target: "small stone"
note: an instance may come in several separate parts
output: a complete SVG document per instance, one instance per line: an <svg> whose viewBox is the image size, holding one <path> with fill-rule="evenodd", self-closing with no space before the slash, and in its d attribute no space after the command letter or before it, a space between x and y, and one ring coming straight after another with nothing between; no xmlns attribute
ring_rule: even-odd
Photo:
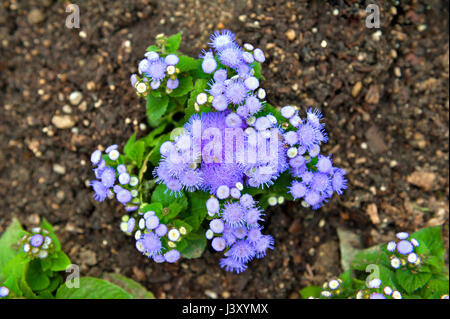
<svg viewBox="0 0 450 319"><path fill-rule="evenodd" d="M356 82L352 89L352 95L355 99L358 96L361 91L362 87L362 83L363 82L360 81Z"/></svg>
<svg viewBox="0 0 450 319"><path fill-rule="evenodd" d="M81 101L83 97L82 93L78 91L75 91L70 94L69 99L72 105L78 105Z"/></svg>
<svg viewBox="0 0 450 319"><path fill-rule="evenodd" d="M321 45L322 48L326 48L327 46L327 41L326 40L322 40Z"/></svg>
<svg viewBox="0 0 450 319"><path fill-rule="evenodd" d="M68 115L57 115L53 116L51 121L53 125L59 129L64 129L71 128L75 125L75 121Z"/></svg>
<svg viewBox="0 0 450 319"><path fill-rule="evenodd" d="M296 37L296 34L294 30L293 29L289 29L285 34L289 41L294 41Z"/></svg>
<svg viewBox="0 0 450 319"><path fill-rule="evenodd" d="M57 164L57 163L53 165L53 171L58 174L63 175L66 173L66 168L60 164Z"/></svg>
<svg viewBox="0 0 450 319"><path fill-rule="evenodd" d="M72 112L72 107L71 109L70 105L66 104L62 107L62 111L67 114L71 114Z"/></svg>
<svg viewBox="0 0 450 319"><path fill-rule="evenodd" d="M370 203L372 204L369 204L366 210L366 212L369 216L369 217L373 224L378 224L381 222L379 217L377 207L375 203Z"/></svg>
<svg viewBox="0 0 450 319"><path fill-rule="evenodd" d="M95 82L91 81L89 81L86 86L88 90L94 90L95 88Z"/></svg>
<svg viewBox="0 0 450 319"><path fill-rule="evenodd" d="M372 34L372 38L374 41L378 41L380 40L382 35L382 31L379 30L377 31Z"/></svg>
<svg viewBox="0 0 450 319"><path fill-rule="evenodd" d="M88 102L84 101L83 102L79 104L78 108L81 112L85 112L87 109L87 103Z"/></svg>
<svg viewBox="0 0 450 319"><path fill-rule="evenodd" d="M31 24L37 24L45 20L45 17L41 10L37 9L32 9L29 13L27 17L28 22Z"/></svg>
<svg viewBox="0 0 450 319"><path fill-rule="evenodd" d="M94 251L88 250L83 250L82 252L81 250L80 257L81 261L86 264L92 266L97 264L96 254Z"/></svg>
<svg viewBox="0 0 450 319"><path fill-rule="evenodd" d="M371 85L368 90L365 97L365 101L370 104L378 104L380 97L379 89L378 85Z"/></svg>
<svg viewBox="0 0 450 319"><path fill-rule="evenodd" d="M420 171L416 171L407 177L407 182L413 185L423 189L426 191L429 191L435 188L437 179L436 174L432 173L433 172Z"/></svg>
<svg viewBox="0 0 450 319"><path fill-rule="evenodd" d="M391 168L393 168L397 166L398 164L399 163L395 160L391 160L389 164Z"/></svg>
<svg viewBox="0 0 450 319"><path fill-rule="evenodd" d="M218 297L217 293L213 291L209 290L205 290L205 295L212 299L217 299Z"/></svg>

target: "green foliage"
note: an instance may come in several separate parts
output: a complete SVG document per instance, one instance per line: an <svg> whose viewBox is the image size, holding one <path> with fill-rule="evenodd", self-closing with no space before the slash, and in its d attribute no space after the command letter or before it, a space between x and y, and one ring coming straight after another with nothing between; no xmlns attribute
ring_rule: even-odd
<svg viewBox="0 0 450 319"><path fill-rule="evenodd" d="M70 288L66 285L60 272L64 274L67 267L71 265L70 259L61 249L61 245L50 223L43 219L40 227L47 230L55 246L54 250L44 259L31 259L22 250L22 246L17 245L27 233L22 227L17 219L13 219L9 226L0 238L0 286L7 286L11 293L5 298L24 298L33 299L38 298L51 299L55 298L72 299L88 299L119 298L123 299L138 298L151 299L155 297L143 287L132 280L117 274L109 274L104 276L105 280L87 277L80 277L80 288Z"/></svg>
<svg viewBox="0 0 450 319"><path fill-rule="evenodd" d="M408 240L415 239L420 243L414 251L420 259L415 265L404 261L398 269L391 266L391 258L406 259L401 255L388 251L385 244L368 248L359 252L351 262L351 269L340 276L342 282L338 291L333 293L332 298L338 299L351 297L355 298L356 292L361 291L363 296L367 296L373 292L383 292L382 288L376 289L367 287L365 282L376 278L380 279L383 287L387 286L399 292L404 299L439 299L449 291L449 283L448 270L444 266L444 249L440 227L429 227L411 234ZM324 289L316 286L308 286L299 291L304 299L311 296L315 298L325 298L319 295Z"/></svg>

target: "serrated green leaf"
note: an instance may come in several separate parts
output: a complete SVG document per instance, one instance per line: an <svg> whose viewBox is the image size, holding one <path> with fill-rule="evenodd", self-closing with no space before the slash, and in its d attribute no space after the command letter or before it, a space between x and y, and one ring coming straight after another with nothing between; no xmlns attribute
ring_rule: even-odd
<svg viewBox="0 0 450 319"><path fill-rule="evenodd" d="M186 95L193 90L194 86L193 84L192 77L190 76L186 76L184 77L178 78L179 82L179 84L177 88L172 91L169 95L169 96L174 97L180 97Z"/></svg>
<svg viewBox="0 0 450 319"><path fill-rule="evenodd" d="M167 53L175 53L178 49L180 45L181 41L181 32L179 32L171 36L167 39L167 43L165 47Z"/></svg>
<svg viewBox="0 0 450 319"><path fill-rule="evenodd" d="M168 106L169 100L168 96L156 97L152 96L154 95L148 94L147 97L146 112L148 121L151 126L154 127L159 125L161 117L165 114L166 111Z"/></svg>
<svg viewBox="0 0 450 319"><path fill-rule="evenodd" d="M146 204L142 207L141 211L144 213L151 211L153 211L156 213L154 214L160 215L162 212L163 207L162 203L156 202L154 203Z"/></svg>
<svg viewBox="0 0 450 319"><path fill-rule="evenodd" d="M351 263L351 268L352 268L364 271L368 265L373 264L381 265L389 267L390 263L390 259L386 252L385 245L377 246L365 249L360 252L356 254Z"/></svg>
<svg viewBox="0 0 450 319"><path fill-rule="evenodd" d="M185 258L190 259L197 258L201 256L206 246L206 238L203 232L203 230L200 231L202 232L188 234L185 239L187 243L186 247L184 249L180 250L181 255Z"/></svg>
<svg viewBox="0 0 450 319"><path fill-rule="evenodd" d="M135 281L131 279L116 273L108 273L103 275L103 279L108 281L120 287L126 291L133 299L155 299L154 295L148 291L141 285Z"/></svg>
<svg viewBox="0 0 450 319"><path fill-rule="evenodd" d="M146 51L149 52L153 52L151 51L157 52L159 51L159 47L155 45L149 45L151 46L147 47Z"/></svg>
<svg viewBox="0 0 450 319"><path fill-rule="evenodd" d="M434 227L429 227L418 231L414 233L410 236L410 239L414 238L419 241L420 245L415 248L416 253L420 254L425 253L429 253L425 250L429 250L431 255L441 258L444 255L445 251L443 244L442 237L441 228L439 225Z"/></svg>
<svg viewBox="0 0 450 319"><path fill-rule="evenodd" d="M127 155L130 160L136 163L136 164L139 169L142 165L144 157L145 147L145 142L139 140L132 145Z"/></svg>
<svg viewBox="0 0 450 319"><path fill-rule="evenodd" d="M11 223L2 235L0 239L0 282L2 278L2 269L17 253L16 247L18 243L23 236L26 232L22 228L20 223L15 217L11 222Z"/></svg>
<svg viewBox="0 0 450 319"><path fill-rule="evenodd" d="M50 280L48 276L43 272L41 267L40 260L34 260L32 261L31 261L29 266L26 272L26 280L30 288L35 291L42 290L46 289L50 284Z"/></svg>
<svg viewBox="0 0 450 319"><path fill-rule="evenodd" d="M187 206L187 201L186 197L182 194L181 196L176 196L173 194L171 195L169 191L165 185L163 184L159 184L155 189L152 194L152 198L151 199L152 202L157 202L161 203L164 207L168 207L171 203L176 202L180 204L183 208L184 210Z"/></svg>
<svg viewBox="0 0 450 319"><path fill-rule="evenodd" d="M181 72L189 72L187 71L195 70L198 66L198 60L190 57L188 56L182 55L180 56L179 57L179 61L176 66L180 71Z"/></svg>
<svg viewBox="0 0 450 319"><path fill-rule="evenodd" d="M80 277L80 284L79 288L69 288L65 285L59 286L61 287L57 290L56 297L58 299L130 299L133 297L123 289L116 285L105 280L100 279L91 277Z"/></svg>
<svg viewBox="0 0 450 319"><path fill-rule="evenodd" d="M396 280L405 291L410 294L419 289L423 287L429 281L432 276L432 273L422 273L424 272L412 273L411 271L404 269L400 269L396 271Z"/></svg>
<svg viewBox="0 0 450 319"><path fill-rule="evenodd" d="M60 251L57 251L51 259L52 264L50 268L51 271L65 271L68 266L72 264L69 258L64 252Z"/></svg>
<svg viewBox="0 0 450 319"><path fill-rule="evenodd" d="M124 154L128 156L128 152L129 153L131 149L133 144L135 143L136 137L136 133L134 133L128 140L125 145L123 149Z"/></svg>

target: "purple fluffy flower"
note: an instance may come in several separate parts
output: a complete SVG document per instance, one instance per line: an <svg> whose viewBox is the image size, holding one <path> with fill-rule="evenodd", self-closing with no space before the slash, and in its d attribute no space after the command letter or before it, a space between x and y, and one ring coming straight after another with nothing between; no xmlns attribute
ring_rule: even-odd
<svg viewBox="0 0 450 319"><path fill-rule="evenodd" d="M295 199L298 199L304 197L307 191L307 187L303 183L296 181L294 181L291 186L289 191L292 195L295 201Z"/></svg>
<svg viewBox="0 0 450 319"><path fill-rule="evenodd" d="M220 69L215 72L213 77L214 81L218 82L222 82L226 80L227 78L227 71L224 69Z"/></svg>
<svg viewBox="0 0 450 319"><path fill-rule="evenodd" d="M229 251L231 257L236 260L245 263L249 262L254 257L256 253L256 249L254 247L249 241L245 240L240 240L235 242Z"/></svg>
<svg viewBox="0 0 450 319"><path fill-rule="evenodd" d="M244 102L247 95L247 89L241 79L234 79L229 82L226 87L225 94L229 102L230 102L236 105L240 104Z"/></svg>
<svg viewBox="0 0 450 319"><path fill-rule="evenodd" d="M210 225L209 223L210 228L214 233L219 234L223 232L224 230L224 222L220 219L213 219L212 221L211 219Z"/></svg>
<svg viewBox="0 0 450 319"><path fill-rule="evenodd" d="M274 245L274 240L272 236L268 235L264 235L254 244L253 244L256 256L256 258L263 258L266 254L267 249L272 249L273 251Z"/></svg>
<svg viewBox="0 0 450 319"><path fill-rule="evenodd" d="M148 254L150 258L161 253L162 247L161 241L159 237L155 234L152 232L142 235L141 239L137 240L143 245L144 250L143 252Z"/></svg>
<svg viewBox="0 0 450 319"><path fill-rule="evenodd" d="M31 246L36 247L40 247L44 241L44 237L43 236L39 234L35 234L30 238L30 242Z"/></svg>
<svg viewBox="0 0 450 319"><path fill-rule="evenodd" d="M151 62L146 71L146 72L152 79L153 80L158 81L162 81L166 75L166 71L167 65L163 58L162 58L155 60L151 61Z"/></svg>
<svg viewBox="0 0 450 319"><path fill-rule="evenodd" d="M103 185L107 188L114 186L115 181L116 177L116 173L114 169L110 167L107 167L103 172L101 176L101 180Z"/></svg>
<svg viewBox="0 0 450 319"><path fill-rule="evenodd" d="M212 34L210 38L211 42L208 44L212 47L217 51L220 51L230 46L234 43L235 35L235 34L228 30L224 30L221 32L217 31Z"/></svg>
<svg viewBox="0 0 450 319"><path fill-rule="evenodd" d="M228 258L222 258L220 261L220 267L225 269L226 271L235 272L238 274L246 270L247 269L247 265L244 263L236 260L230 257L226 257Z"/></svg>
<svg viewBox="0 0 450 319"><path fill-rule="evenodd" d="M216 237L212 240L211 244L212 248L216 251L222 251L224 250L226 246L226 242L224 238L220 237Z"/></svg>
<svg viewBox="0 0 450 319"><path fill-rule="evenodd" d="M234 69L238 67L242 61L242 50L237 44L233 43L231 45L219 52L219 58L222 64L229 67Z"/></svg>
<svg viewBox="0 0 450 319"><path fill-rule="evenodd" d="M116 196L117 200L123 204L125 205L132 200L132 196L131 192L125 189L123 189L117 193Z"/></svg>
<svg viewBox="0 0 450 319"><path fill-rule="evenodd" d="M261 63L263 63L265 61L265 57L264 53L261 49L257 48L253 51L253 53L255 60Z"/></svg>
<svg viewBox="0 0 450 319"><path fill-rule="evenodd" d="M175 249L172 249L164 254L164 257L166 261L170 263L174 263L178 261L180 259L181 255L179 251Z"/></svg>
<svg viewBox="0 0 450 319"><path fill-rule="evenodd" d="M164 224L160 224L158 225L160 226L156 227L155 232L158 236L161 236L159 237L165 236L168 230L167 226Z"/></svg>
<svg viewBox="0 0 450 319"><path fill-rule="evenodd" d="M410 242L406 240L401 240L397 245L397 251L401 254L406 255L414 251L414 247L411 242Z"/></svg>
<svg viewBox="0 0 450 319"><path fill-rule="evenodd" d="M179 61L179 57L174 54L170 54L165 57L165 63L168 65L176 65Z"/></svg>
<svg viewBox="0 0 450 319"><path fill-rule="evenodd" d="M179 84L179 80L177 78L175 79L168 79L167 81L167 85L166 85L168 89L172 89L173 90L177 88Z"/></svg>
<svg viewBox="0 0 450 319"><path fill-rule="evenodd" d="M245 212L244 208L238 203L226 203L222 212L222 218L229 226L234 227L238 227L244 224L244 220Z"/></svg>
<svg viewBox="0 0 450 319"><path fill-rule="evenodd" d="M95 193L94 194L94 199L100 202L104 201L108 195L108 191L109 189L103 185L100 181L94 180L95 181L91 181L90 185L92 186Z"/></svg>

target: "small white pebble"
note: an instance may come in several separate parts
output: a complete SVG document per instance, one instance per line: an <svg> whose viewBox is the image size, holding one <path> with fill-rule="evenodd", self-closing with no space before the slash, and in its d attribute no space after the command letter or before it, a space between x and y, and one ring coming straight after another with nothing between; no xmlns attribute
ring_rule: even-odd
<svg viewBox="0 0 450 319"><path fill-rule="evenodd" d="M365 150L369 147L368 146L367 143L363 142L364 143L361 143L360 147Z"/></svg>
<svg viewBox="0 0 450 319"><path fill-rule="evenodd" d="M326 40L322 40L321 45L321 47L326 48L327 47L327 43Z"/></svg>

